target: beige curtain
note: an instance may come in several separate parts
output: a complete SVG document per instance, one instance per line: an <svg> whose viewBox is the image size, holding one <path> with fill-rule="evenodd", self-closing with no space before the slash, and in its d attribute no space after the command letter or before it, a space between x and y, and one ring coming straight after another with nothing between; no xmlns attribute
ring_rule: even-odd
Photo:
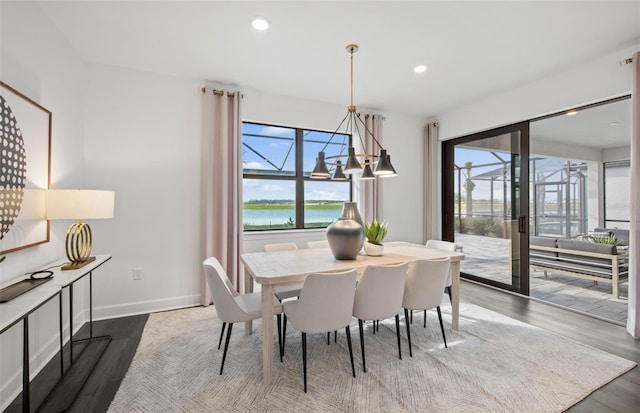
<svg viewBox="0 0 640 413"><path fill-rule="evenodd" d="M204 249L203 260L210 256L216 257L226 271L234 287L239 291L243 290L240 258L242 235L242 170L241 131L242 124L241 109L242 96L240 92L231 92L215 90L206 86L203 90L203 177L202 181L204 186L202 190L204 215L203 220ZM211 305L211 297L203 272L201 280L201 305Z"/></svg>
<svg viewBox="0 0 640 413"><path fill-rule="evenodd" d="M640 268L638 261L640 256L640 191L636 190L640 187L640 52L636 52L632 58L633 77L632 92L632 129L630 159L631 163L630 172L630 233L629 256L630 254L627 330L634 338L640 338L640 307L638 301L640 294L639 272Z"/></svg>
<svg viewBox="0 0 640 413"><path fill-rule="evenodd" d="M381 180L385 178L377 178L373 180L368 180L362 181L358 179L356 174L356 179L358 183L359 187L358 208L364 221L371 221L376 218L384 220L382 205L382 185ZM366 127L375 137L382 145L382 124L383 116L374 114L357 115L363 120ZM371 135L364 130L359 130L365 147L363 148L365 153L378 154L380 148L375 142Z"/></svg>
<svg viewBox="0 0 640 413"><path fill-rule="evenodd" d="M438 195L438 147L439 143L438 126L438 122L430 122L425 128L424 161L424 224L423 243L430 239L440 239L440 235L441 231L438 227L438 215L440 198Z"/></svg>

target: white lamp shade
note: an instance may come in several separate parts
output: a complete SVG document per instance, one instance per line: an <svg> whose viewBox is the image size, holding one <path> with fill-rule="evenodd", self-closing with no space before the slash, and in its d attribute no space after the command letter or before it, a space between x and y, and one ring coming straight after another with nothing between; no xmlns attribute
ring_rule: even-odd
<svg viewBox="0 0 640 413"><path fill-rule="evenodd" d="M114 214L114 201L115 195L113 191L91 190L47 190L47 219L51 220L74 219L78 220L93 219L102 219L113 218Z"/></svg>

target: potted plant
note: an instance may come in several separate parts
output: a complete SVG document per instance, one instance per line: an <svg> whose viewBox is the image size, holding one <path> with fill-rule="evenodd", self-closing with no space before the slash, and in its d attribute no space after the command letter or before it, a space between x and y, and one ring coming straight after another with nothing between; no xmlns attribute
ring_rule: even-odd
<svg viewBox="0 0 640 413"><path fill-rule="evenodd" d="M365 236L367 240L365 243L364 248L366 253L371 256L379 256L383 255L384 247L382 243L387 234L388 224L380 221L376 218L371 222L365 222L364 229Z"/></svg>

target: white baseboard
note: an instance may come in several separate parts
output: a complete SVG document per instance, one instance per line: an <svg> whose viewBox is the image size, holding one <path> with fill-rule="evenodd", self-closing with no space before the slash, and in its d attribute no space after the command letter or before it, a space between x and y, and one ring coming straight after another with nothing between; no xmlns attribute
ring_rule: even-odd
<svg viewBox="0 0 640 413"><path fill-rule="evenodd" d="M151 300L110 306L96 307L93 311L94 321L130 316L190 307L200 306L200 299L199 295L192 295L190 296L174 297L155 300Z"/></svg>

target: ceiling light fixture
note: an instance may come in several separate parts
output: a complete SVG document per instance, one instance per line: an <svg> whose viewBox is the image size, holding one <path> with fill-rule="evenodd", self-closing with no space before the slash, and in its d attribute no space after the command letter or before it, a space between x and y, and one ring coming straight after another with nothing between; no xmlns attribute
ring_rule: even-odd
<svg viewBox="0 0 640 413"><path fill-rule="evenodd" d="M423 73L427 71L428 70L428 66L426 65L419 65L415 67L414 70L415 73Z"/></svg>
<svg viewBox="0 0 640 413"><path fill-rule="evenodd" d="M579 112L576 110L570 110L566 112L567 117L568 116L572 116L577 114Z"/></svg>
<svg viewBox="0 0 640 413"><path fill-rule="evenodd" d="M346 51L350 54L351 84L351 100L350 104L347 108L347 114L340 123L318 155L316 164L311 175L311 179L328 179L330 174L327 164L336 165L336 170L332 179L337 180L347 179L343 175L358 173L362 173L361 179L373 179L377 176L384 177L396 176L397 174L390 161L390 157L380 143L358 115L356 107L353 103L353 54L359 50L357 44L350 44L346 46ZM350 146L346 154L343 153L344 145L339 154L325 157L325 150L345 122L346 121L347 134L354 135L354 128L363 148L365 147L358 123L362 126L363 132L371 137L380 150L378 155L366 153L356 153L354 147ZM341 160L346 158L346 162L344 168ZM358 159L363 160L364 166L364 170ZM371 168L375 164L375 171Z"/></svg>
<svg viewBox="0 0 640 413"><path fill-rule="evenodd" d="M261 17L256 17L258 18L254 18L252 22L252 26L257 30L262 31L267 30L269 26L269 24L267 20Z"/></svg>

